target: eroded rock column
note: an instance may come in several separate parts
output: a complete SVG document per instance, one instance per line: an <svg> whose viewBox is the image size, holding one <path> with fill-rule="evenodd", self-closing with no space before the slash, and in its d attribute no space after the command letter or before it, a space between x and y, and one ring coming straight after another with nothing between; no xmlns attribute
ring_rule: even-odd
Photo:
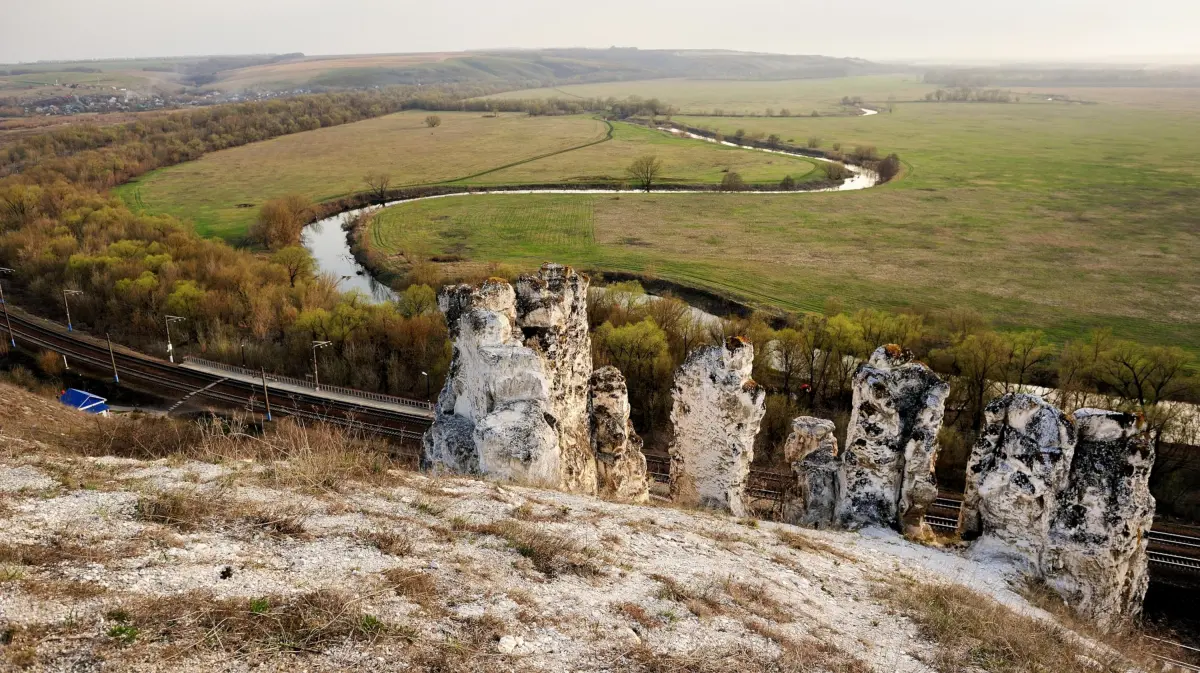
<svg viewBox="0 0 1200 673"><path fill-rule="evenodd" d="M1067 482L1060 494L1050 524L1048 544L1042 560L1042 573L1048 584L1062 595L1072 607L1106 627L1139 614L1148 584L1147 534L1152 527L1155 501L1149 490L1149 478L1154 459L1154 448L1145 434L1143 420L1131 414L1094 409L1080 409L1073 414L1078 436Z"/></svg>
<svg viewBox="0 0 1200 673"><path fill-rule="evenodd" d="M753 446L765 408L765 392L751 377L754 348L749 342L739 337L732 337L724 345L703 347L692 352L676 374L673 389L673 406L671 417L674 427L674 438L669 450L671 455L670 480L671 497L679 503L725 510L739 516L746 515L745 488L753 456Z"/></svg>
<svg viewBox="0 0 1200 673"><path fill-rule="evenodd" d="M989 403L985 409L985 425L967 464L966 489L960 523L964 537L982 536L990 542L998 542L1035 569L1040 568L1040 559L1049 531L1051 518L1057 510L1058 495L1064 489L1076 447L1076 427L1061 411L1038 396L1011 392Z"/></svg>
<svg viewBox="0 0 1200 673"><path fill-rule="evenodd" d="M589 380L592 373L591 346L587 310L588 278L569 267L546 263L535 276L523 276L516 282L516 308L517 324L524 336L525 344L543 356L550 387L550 402L557 422L562 470L561 487L572 491L595 494L597 481L596 460L591 445L588 416Z"/></svg>
<svg viewBox="0 0 1200 673"><path fill-rule="evenodd" d="M783 510L784 520L790 524L818 528L827 528L833 526L838 494L838 474L840 466L834 422L814 417L802 416L794 419L791 432L784 447L785 459L791 464L796 480L792 488L784 495Z"/></svg>
<svg viewBox="0 0 1200 673"><path fill-rule="evenodd" d="M937 436L941 426L949 386L923 363L914 362L911 354L894 344L878 348L854 375L853 402L845 449L841 458L841 489L836 516L840 525L852 529L870 525L899 526L906 534L922 537L931 535L923 516L938 494L934 472L937 454Z"/></svg>
<svg viewBox="0 0 1200 673"><path fill-rule="evenodd" d="M646 459L642 451L642 440L634 431L630 418L630 408L625 377L616 367L608 366L594 371L590 379L590 394L589 413L591 421L591 442L595 457L599 493L634 502L645 502L649 500L649 486Z"/></svg>
<svg viewBox="0 0 1200 673"><path fill-rule="evenodd" d="M429 469L469 473L481 473L525 483L557 486L560 478L559 444L550 397L550 385L541 356L521 343L521 333L515 329L515 291L503 280L491 279L478 288L462 285L445 288L439 295L439 307L445 313L454 347L450 369L436 406L434 423L423 438L422 464Z"/></svg>

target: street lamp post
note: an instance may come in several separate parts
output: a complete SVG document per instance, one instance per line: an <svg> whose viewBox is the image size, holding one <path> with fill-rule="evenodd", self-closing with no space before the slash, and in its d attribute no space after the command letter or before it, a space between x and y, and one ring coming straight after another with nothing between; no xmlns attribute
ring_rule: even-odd
<svg viewBox="0 0 1200 673"><path fill-rule="evenodd" d="M63 289L64 304L68 326L68 332L73 331L73 326L69 310L69 306L68 297L71 295L83 295L82 291L77 290Z"/></svg>
<svg viewBox="0 0 1200 673"><path fill-rule="evenodd" d="M5 320L10 338L10 345L15 348L15 337L7 308L7 303L3 293L3 287L1 282L0 285L0 305L2 305ZM6 274L10 274L14 272L14 270L6 267L0 267L0 273Z"/></svg>
<svg viewBox="0 0 1200 673"><path fill-rule="evenodd" d="M319 383L319 379L317 355L317 350L331 345L332 341L318 341L314 340L312 343L314 386L316 390L320 391Z"/></svg>
<svg viewBox="0 0 1200 673"><path fill-rule="evenodd" d="M430 381L429 374L425 371L421 371L421 374L425 377L426 381L426 397L428 401L430 394Z"/></svg>
<svg viewBox="0 0 1200 673"><path fill-rule="evenodd" d="M240 343L241 365L244 369L246 366L245 349L245 345L246 345L245 341L241 341Z"/></svg>
<svg viewBox="0 0 1200 673"><path fill-rule="evenodd" d="M112 366L115 384L119 384L119 377L110 335L106 331L106 338L110 360Z"/></svg>
<svg viewBox="0 0 1200 673"><path fill-rule="evenodd" d="M173 354L173 346L171 341L170 324L185 320L184 317L170 315L166 315L165 319L167 342L167 351L170 363L174 363Z"/></svg>

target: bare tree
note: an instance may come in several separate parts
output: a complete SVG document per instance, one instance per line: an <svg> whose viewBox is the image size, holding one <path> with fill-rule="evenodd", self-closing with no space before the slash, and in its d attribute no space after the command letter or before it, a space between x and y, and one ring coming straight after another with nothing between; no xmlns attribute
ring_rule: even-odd
<svg viewBox="0 0 1200 673"><path fill-rule="evenodd" d="M385 173L379 172L367 174L363 179L374 197L381 201L385 199L391 183L391 176Z"/></svg>
<svg viewBox="0 0 1200 673"><path fill-rule="evenodd" d="M441 125L441 118L436 115L430 115L425 118L424 122L428 128L435 128Z"/></svg>
<svg viewBox="0 0 1200 673"><path fill-rule="evenodd" d="M626 170L628 176L642 190L649 192L661 173L662 169L662 163L655 155L645 155L634 160Z"/></svg>

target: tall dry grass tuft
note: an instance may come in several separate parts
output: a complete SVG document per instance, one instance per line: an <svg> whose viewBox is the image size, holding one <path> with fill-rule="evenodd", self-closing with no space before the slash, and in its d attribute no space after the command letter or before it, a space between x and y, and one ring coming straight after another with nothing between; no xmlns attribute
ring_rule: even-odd
<svg viewBox="0 0 1200 673"><path fill-rule="evenodd" d="M372 481L405 464L394 456L394 447L381 439L367 437L346 428L321 424L304 424L291 419L283 419L262 432L241 417L230 420L212 419L191 422L160 418L122 417L99 421L85 432L77 433L72 450L87 456L113 456L146 460L177 458L215 463L253 461L267 466L261 477L279 485L317 490L338 490L348 481Z"/></svg>
<svg viewBox="0 0 1200 673"><path fill-rule="evenodd" d="M1149 651L1130 642L1108 644L1099 639L1091 641L1053 622L1019 613L989 597L959 585L949 584L926 584L904 579L892 583L880 592L881 597L915 622L923 635L940 648L929 664L941 673L957 673L973 670L984 670L999 673L1022 673L1028 671L1052 671L1056 673L1125 673L1132 669L1157 670L1157 663Z"/></svg>

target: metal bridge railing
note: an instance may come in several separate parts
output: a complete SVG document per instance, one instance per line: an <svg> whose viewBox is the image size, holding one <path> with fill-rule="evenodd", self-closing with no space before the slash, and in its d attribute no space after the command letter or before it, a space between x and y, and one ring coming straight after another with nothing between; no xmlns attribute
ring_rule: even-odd
<svg viewBox="0 0 1200 673"><path fill-rule="evenodd" d="M319 390L401 406L405 406L428 411L433 409L434 405L430 402L415 400L339 386L325 384L321 386ZM234 365L206 360L192 356L184 356L183 361L187 363L240 375L253 379L260 379L260 372ZM318 390L313 382L275 374L268 374L268 380L310 389Z"/></svg>

